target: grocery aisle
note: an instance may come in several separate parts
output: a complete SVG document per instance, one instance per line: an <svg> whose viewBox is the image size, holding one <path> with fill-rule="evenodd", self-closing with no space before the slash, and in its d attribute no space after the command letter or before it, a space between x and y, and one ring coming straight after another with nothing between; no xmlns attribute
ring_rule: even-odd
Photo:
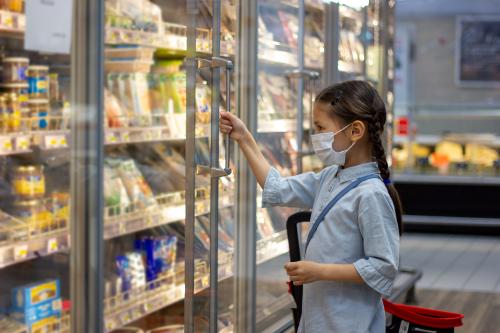
<svg viewBox="0 0 500 333"><path fill-rule="evenodd" d="M417 288L451 290L489 292L500 293L500 237L469 235L446 235L408 233L402 237L401 246L401 265L412 267L417 267L423 271L423 277L417 284Z"/></svg>

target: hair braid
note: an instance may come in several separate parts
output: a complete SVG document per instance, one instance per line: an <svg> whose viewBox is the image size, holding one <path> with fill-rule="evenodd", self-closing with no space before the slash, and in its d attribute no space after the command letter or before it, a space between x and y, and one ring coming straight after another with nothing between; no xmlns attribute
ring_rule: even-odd
<svg viewBox="0 0 500 333"><path fill-rule="evenodd" d="M381 176L384 180L390 178L390 170L387 161L384 147L382 143L381 137L383 130L383 124L379 121L375 121L371 122L368 122L368 126L369 138L372 144L373 153L379 168Z"/></svg>

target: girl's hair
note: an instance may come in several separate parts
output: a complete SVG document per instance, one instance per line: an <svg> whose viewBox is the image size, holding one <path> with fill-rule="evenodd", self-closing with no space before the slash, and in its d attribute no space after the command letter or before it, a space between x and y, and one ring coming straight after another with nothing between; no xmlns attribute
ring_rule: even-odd
<svg viewBox="0 0 500 333"><path fill-rule="evenodd" d="M403 231L402 220L402 205L398 193L393 184L390 183L390 172L382 140L382 135L386 121L387 115L386 109L383 101L374 87L366 81L346 81L328 87L321 91L316 98L316 102L322 102L330 105L329 116L338 118L346 124L359 120L364 122L368 129L369 140L372 144L372 150L380 171L380 174L385 183L390 196L394 204L399 231L401 235Z"/></svg>

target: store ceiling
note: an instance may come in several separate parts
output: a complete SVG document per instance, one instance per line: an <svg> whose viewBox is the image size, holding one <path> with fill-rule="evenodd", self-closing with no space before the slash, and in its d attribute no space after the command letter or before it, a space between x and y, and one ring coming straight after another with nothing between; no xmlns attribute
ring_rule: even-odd
<svg viewBox="0 0 500 333"><path fill-rule="evenodd" d="M427 16L472 15L484 14L493 15L500 15L500 0L396 0L396 16Z"/></svg>

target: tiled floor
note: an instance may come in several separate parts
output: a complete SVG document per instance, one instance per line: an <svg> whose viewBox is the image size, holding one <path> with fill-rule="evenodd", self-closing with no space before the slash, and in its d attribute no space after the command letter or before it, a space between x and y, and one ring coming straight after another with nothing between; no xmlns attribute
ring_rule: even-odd
<svg viewBox="0 0 500 333"><path fill-rule="evenodd" d="M420 268L423 272L423 277L417 284L417 288L451 290L490 292L500 293L500 237L449 235L436 235L407 233L402 236L401 247L401 266Z"/></svg>

